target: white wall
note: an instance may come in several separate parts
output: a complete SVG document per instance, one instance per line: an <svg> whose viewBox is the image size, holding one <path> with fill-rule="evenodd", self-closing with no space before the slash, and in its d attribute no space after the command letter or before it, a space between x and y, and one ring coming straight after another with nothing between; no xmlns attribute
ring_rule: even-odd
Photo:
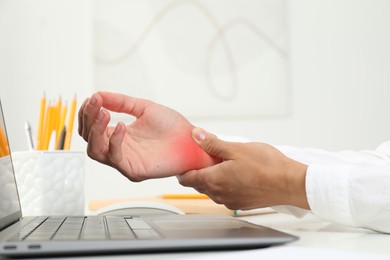
<svg viewBox="0 0 390 260"><path fill-rule="evenodd" d="M109 87L113 91L151 99L174 108L190 118L211 118L215 119L248 118L255 120L262 116L286 115L289 103L287 68L288 63L287 5L286 0L246 0L244 4L236 0L199 0L195 1L187 0L178 1L166 0L132 1L114 0L100 0L95 3L96 61L96 85L99 90Z"/></svg>
<svg viewBox="0 0 390 260"><path fill-rule="evenodd" d="M213 130L246 136L252 139L278 144L318 147L331 150L348 149L371 149L381 142L389 139L390 131L389 109L390 85L390 51L388 47L390 42L390 1L364 0L324 1L296 0L290 2L290 25L291 87L292 103L290 116L279 118L262 118L255 120L228 122L199 122L205 124Z"/></svg>
<svg viewBox="0 0 390 260"><path fill-rule="evenodd" d="M390 85L390 51L388 47L390 43L390 2L385 0L363 1L345 0L341 1L334 0L330 1L290 1L291 66L291 78L293 101L291 118L278 120L272 119L259 122L257 128L259 132L258 139L264 139L273 143L285 143L302 146L314 146L332 150L347 149L371 149L381 142L389 139L390 131L389 109Z"/></svg>
<svg viewBox="0 0 390 260"><path fill-rule="evenodd" d="M193 123L215 132L246 137L275 144L317 147L331 150L350 149L372 149L381 142L390 139L390 101L390 0L294 0L289 2L290 58L290 88L291 101L289 113L285 116L259 117L240 120L206 120L194 119ZM0 94L5 110L11 137L11 144L14 149L21 150L26 148L23 126L25 120L36 120L39 99L43 91L54 98L59 94L70 98L75 91L81 99L93 92L92 31L91 4L87 1L66 1L62 2L44 1L11 1L1 0L0 8ZM188 190L179 186L174 178L136 183L129 182L113 170L88 160L86 192L88 199L129 196L143 196ZM84 145L76 136L76 149L83 149Z"/></svg>
<svg viewBox="0 0 390 260"><path fill-rule="evenodd" d="M10 134L10 142L13 150L24 150L28 148L24 130L25 121L29 121L33 129L37 130L38 117L41 98L44 92L48 100L57 100L60 95L64 101L68 101L69 106L75 92L80 102L93 91L93 68L91 6L90 1L49 1L45 0L31 1L20 0L14 1L1 0L0 5L0 96L4 107L7 124ZM83 144L74 137L74 146L80 148Z"/></svg>

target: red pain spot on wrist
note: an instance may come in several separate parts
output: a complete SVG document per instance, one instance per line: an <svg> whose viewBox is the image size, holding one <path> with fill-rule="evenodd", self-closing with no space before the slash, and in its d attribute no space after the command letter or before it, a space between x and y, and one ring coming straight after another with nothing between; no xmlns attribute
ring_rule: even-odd
<svg viewBox="0 0 390 260"><path fill-rule="evenodd" d="M179 138L178 138L174 145L170 148L172 148L171 152L176 161L178 167L184 172L191 170L204 168L215 164L219 162L219 160L211 156L204 151L192 138L190 134Z"/></svg>

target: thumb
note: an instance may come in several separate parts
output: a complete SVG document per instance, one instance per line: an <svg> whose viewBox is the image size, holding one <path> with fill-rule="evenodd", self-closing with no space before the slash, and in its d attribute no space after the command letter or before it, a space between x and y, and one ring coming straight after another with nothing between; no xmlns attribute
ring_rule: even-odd
<svg viewBox="0 0 390 260"><path fill-rule="evenodd" d="M230 159L231 155L231 149L228 142L223 141L217 138L217 136L207 132L203 129L195 127L192 131L192 137L197 144L207 153L212 156L223 159Z"/></svg>

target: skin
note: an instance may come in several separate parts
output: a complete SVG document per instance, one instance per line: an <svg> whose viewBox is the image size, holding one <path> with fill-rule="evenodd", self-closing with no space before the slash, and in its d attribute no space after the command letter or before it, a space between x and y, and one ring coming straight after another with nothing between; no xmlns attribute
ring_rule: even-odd
<svg viewBox="0 0 390 260"><path fill-rule="evenodd" d="M192 135L194 139L206 152L215 157L220 158L222 162L213 166L197 170L193 170L179 176L178 177L180 184L194 188L201 193L205 193L216 202L222 204L231 209L248 209L279 205L291 205L309 210L305 187L305 181L307 166L291 159L287 157L270 145L262 143L239 143L227 142L217 139L217 137L199 128L195 128Z"/></svg>
<svg viewBox="0 0 390 260"><path fill-rule="evenodd" d="M106 92L97 92L83 102L78 114L79 125L78 132L88 144L86 153L93 159L115 168L125 176L132 181L140 181L152 178L159 178L177 175L190 170L202 168L215 164L218 160L207 154L192 140L191 131L194 127L187 119L177 112L169 108L147 100L135 98L124 95ZM122 121L114 127L108 125L110 121L110 115L109 111L128 114L133 116L137 119L126 126Z"/></svg>
<svg viewBox="0 0 390 260"><path fill-rule="evenodd" d="M81 107L78 115L79 125L79 133L88 144L86 153L93 159L115 168L125 176L132 181L140 181L152 178L161 178L171 176L177 176L180 184L191 187L202 193L206 194L217 203L223 204L231 209L249 209L277 205L292 205L302 208L309 209L305 188L305 181L307 166L285 156L272 146L262 143L236 143L219 140L216 136L194 126L184 117L174 110L147 100L135 98L124 95L106 92L98 92L85 100ZM109 111L128 114L133 116L137 119L129 124L119 123L114 127L108 125L110 121L110 115Z"/></svg>

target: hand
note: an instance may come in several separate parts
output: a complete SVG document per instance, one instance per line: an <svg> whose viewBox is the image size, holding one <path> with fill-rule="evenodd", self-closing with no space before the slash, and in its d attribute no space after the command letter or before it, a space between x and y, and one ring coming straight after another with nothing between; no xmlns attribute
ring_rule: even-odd
<svg viewBox="0 0 390 260"><path fill-rule="evenodd" d="M227 142L220 140L214 135L208 133L196 127L192 134L195 141L210 155L221 159L221 163L198 170L193 170L178 176L179 183L185 186L194 187L198 192L206 194L217 203L222 204L231 209L248 209L278 205L293 205L299 207L308 209L309 207L306 196L305 187L305 179L307 166L288 158L272 146L261 143L237 143Z"/></svg>
<svg viewBox="0 0 390 260"><path fill-rule="evenodd" d="M115 168L132 181L140 181L151 178L159 178L177 175L192 169L197 169L215 164L217 161L202 150L191 138L191 131L194 126L179 113L167 107L145 100L108 92L96 92L91 98L87 98L82 105L78 114L79 124L78 132L88 144L87 153L91 158ZM110 116L109 111L124 113L137 117L133 123L126 125L120 121L115 127L109 126Z"/></svg>

